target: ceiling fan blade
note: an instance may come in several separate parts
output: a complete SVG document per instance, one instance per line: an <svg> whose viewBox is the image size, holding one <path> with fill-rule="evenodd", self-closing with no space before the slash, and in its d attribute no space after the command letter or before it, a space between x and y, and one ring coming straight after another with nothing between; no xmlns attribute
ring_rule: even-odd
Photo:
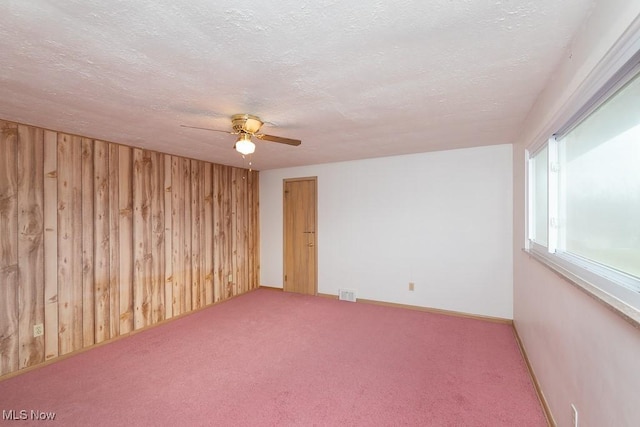
<svg viewBox="0 0 640 427"><path fill-rule="evenodd" d="M298 146L301 145L301 140L294 139L263 134L257 134L254 136L261 140L269 141L274 142L286 144L294 146Z"/></svg>
<svg viewBox="0 0 640 427"><path fill-rule="evenodd" d="M183 125L179 125L182 127L187 128L198 129L202 130L220 132L230 134L234 133L230 131L216 129L199 127L193 126Z"/></svg>

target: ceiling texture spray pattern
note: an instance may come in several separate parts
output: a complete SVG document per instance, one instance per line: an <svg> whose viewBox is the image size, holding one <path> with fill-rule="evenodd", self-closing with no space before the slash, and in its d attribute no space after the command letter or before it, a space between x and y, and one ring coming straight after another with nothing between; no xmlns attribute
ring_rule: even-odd
<svg viewBox="0 0 640 427"><path fill-rule="evenodd" d="M493 0L365 1L357 2L283 0L275 2L215 0L106 1L90 0L8 0L0 3L0 118L101 139L234 166L246 166L247 161L233 150L234 136L179 127L185 125L231 130L230 116L239 112L257 115L265 121L262 132L303 140L299 148L259 141L251 162L259 170L513 142L528 112L562 56L568 54L571 38L592 9L592 0Z"/></svg>

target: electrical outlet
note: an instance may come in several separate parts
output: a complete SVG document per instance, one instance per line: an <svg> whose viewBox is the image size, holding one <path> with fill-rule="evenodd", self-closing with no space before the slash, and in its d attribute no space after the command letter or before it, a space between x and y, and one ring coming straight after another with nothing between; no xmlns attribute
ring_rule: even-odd
<svg viewBox="0 0 640 427"><path fill-rule="evenodd" d="M229 283L233 282L233 274L229 274L228 277L228 281Z"/></svg>
<svg viewBox="0 0 640 427"><path fill-rule="evenodd" d="M409 291L414 291L415 283L413 282L409 282Z"/></svg>
<svg viewBox="0 0 640 427"><path fill-rule="evenodd" d="M571 404L572 411L572 415L573 427L578 427L578 411L575 405L573 404Z"/></svg>
<svg viewBox="0 0 640 427"><path fill-rule="evenodd" d="M33 326L33 336L36 337L42 336L44 333L44 329L43 324L37 324Z"/></svg>

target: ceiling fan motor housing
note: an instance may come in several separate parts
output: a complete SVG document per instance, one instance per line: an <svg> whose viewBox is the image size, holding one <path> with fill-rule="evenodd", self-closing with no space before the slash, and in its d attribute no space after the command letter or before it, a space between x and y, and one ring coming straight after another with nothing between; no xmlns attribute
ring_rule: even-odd
<svg viewBox="0 0 640 427"><path fill-rule="evenodd" d="M232 126L235 132L240 133L245 133L254 134L259 131L263 123L258 117L247 114L237 114L232 117Z"/></svg>

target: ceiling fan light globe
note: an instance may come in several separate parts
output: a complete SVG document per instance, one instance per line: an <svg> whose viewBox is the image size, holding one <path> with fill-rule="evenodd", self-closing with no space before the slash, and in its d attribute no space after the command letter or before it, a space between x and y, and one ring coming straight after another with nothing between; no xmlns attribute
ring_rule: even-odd
<svg viewBox="0 0 640 427"><path fill-rule="evenodd" d="M249 139L240 139L236 142L235 147L236 151L244 155L248 155L254 153L255 149L255 144Z"/></svg>

